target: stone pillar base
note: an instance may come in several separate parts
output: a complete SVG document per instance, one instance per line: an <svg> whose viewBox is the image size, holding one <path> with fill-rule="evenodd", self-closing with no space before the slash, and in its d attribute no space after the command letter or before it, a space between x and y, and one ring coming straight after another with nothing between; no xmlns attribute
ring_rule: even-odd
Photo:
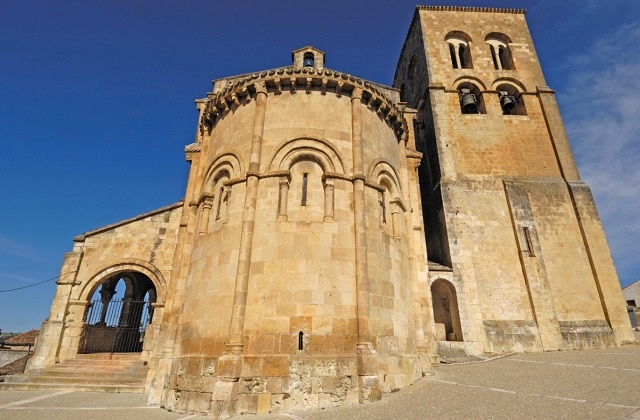
<svg viewBox="0 0 640 420"><path fill-rule="evenodd" d="M372 344L368 342L361 342L357 344L357 366L358 376L359 402L363 403L379 401L382 396L379 383L378 374L378 358Z"/></svg>

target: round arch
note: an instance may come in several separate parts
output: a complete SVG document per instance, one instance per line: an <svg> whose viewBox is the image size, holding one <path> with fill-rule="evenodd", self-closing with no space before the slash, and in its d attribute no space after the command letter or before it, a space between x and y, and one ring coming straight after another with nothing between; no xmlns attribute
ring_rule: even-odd
<svg viewBox="0 0 640 420"><path fill-rule="evenodd" d="M376 159L370 166L368 173L369 182L378 185L380 185L383 178L387 178L391 188L390 192L394 194L394 198L402 198L402 190L398 175L394 167L389 163L380 159Z"/></svg>
<svg viewBox="0 0 640 420"><path fill-rule="evenodd" d="M137 272L143 274L153 283L156 291L156 304L161 304L165 301L166 281L160 271L154 266L142 260L128 259L109 266L100 270L87 281L79 292L78 301L89 301L100 285L105 281L121 273L132 272Z"/></svg>
<svg viewBox="0 0 640 420"><path fill-rule="evenodd" d="M80 293L80 299L87 303L82 319L83 324L77 350L79 354L100 353L140 353L143 348L145 335L148 326L152 324L155 308L163 305L160 299L165 295L166 283L160 272L153 266L143 261L129 260L103 269L86 282ZM114 298L123 283L124 292L122 297Z"/></svg>
<svg viewBox="0 0 640 420"><path fill-rule="evenodd" d="M223 172L227 173L229 178L240 177L241 175L242 166L239 158L235 154L227 153L217 158L209 167L204 178L205 180L202 189L203 193L210 193L210 190Z"/></svg>
<svg viewBox="0 0 640 420"><path fill-rule="evenodd" d="M497 40L505 44L509 44L513 42L512 41L510 37L505 34L497 32L491 32L485 36L485 42L492 40Z"/></svg>
<svg viewBox="0 0 640 420"><path fill-rule="evenodd" d="M344 173L344 169L343 160L333 146L324 140L306 137L289 140L277 147L276 151L270 161L269 168L270 171L288 171L292 164L300 160L305 159L313 160L320 165L325 173L329 172L336 173Z"/></svg>
<svg viewBox="0 0 640 420"><path fill-rule="evenodd" d="M475 85L479 87L480 91L486 91L487 87L482 80L476 77L468 76L464 76L458 78L454 80L453 85L454 89L457 90L459 89L461 85L467 84L471 84Z"/></svg>
<svg viewBox="0 0 640 420"><path fill-rule="evenodd" d="M436 335L443 341L463 341L463 337L461 325L456 291L454 285L446 279L438 278L432 282L430 287L433 309L433 319L436 326Z"/></svg>
<svg viewBox="0 0 640 420"><path fill-rule="evenodd" d="M472 42L472 38L469 35L462 31L458 30L454 30L449 32L448 32L444 38L445 41L454 40L459 40L469 43L467 42Z"/></svg>
<svg viewBox="0 0 640 420"><path fill-rule="evenodd" d="M497 86L506 84L511 85L520 92L527 92L526 86L516 79L507 77L502 77L494 80L491 86L491 90L497 90Z"/></svg>

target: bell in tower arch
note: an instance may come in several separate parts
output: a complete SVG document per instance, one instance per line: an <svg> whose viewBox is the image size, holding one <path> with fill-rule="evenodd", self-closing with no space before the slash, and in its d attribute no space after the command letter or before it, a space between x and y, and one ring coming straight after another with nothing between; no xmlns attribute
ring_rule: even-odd
<svg viewBox="0 0 640 420"><path fill-rule="evenodd" d="M475 94L471 93L470 89L464 89L464 88L460 90L460 97L461 105L463 113L477 113L478 107L477 99Z"/></svg>
<svg viewBox="0 0 640 420"><path fill-rule="evenodd" d="M514 96L505 91L500 91L499 96L500 94L500 101L501 107L503 111L505 114L509 114L514 108L517 104L517 102Z"/></svg>

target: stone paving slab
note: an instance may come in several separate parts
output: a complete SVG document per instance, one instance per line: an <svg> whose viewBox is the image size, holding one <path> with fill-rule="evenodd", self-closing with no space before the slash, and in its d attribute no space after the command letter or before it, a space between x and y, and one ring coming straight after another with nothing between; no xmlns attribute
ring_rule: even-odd
<svg viewBox="0 0 640 420"><path fill-rule="evenodd" d="M414 419L423 418L456 419L464 418L487 419L541 418L548 419L611 419L640 418L640 368L640 346L632 345L613 349L517 354L485 362L459 365L443 365L434 367L433 374L396 393L385 395L381 402L363 406L339 408L312 412L299 412L282 415L271 414L251 417L256 420L301 418L315 420L363 419Z"/></svg>
<svg viewBox="0 0 640 420"><path fill-rule="evenodd" d="M385 395L382 401L372 404L316 411L244 416L239 418L256 420L277 419L288 420L292 419L329 420L356 419L371 420L435 418L442 419L458 419L463 418L486 419L540 418L549 419L573 418L586 419L640 419L640 345L598 350L517 354L480 363L435 366L432 374L398 392ZM95 419L99 420L182 419L206 418L201 416L169 412L159 408L146 406L146 395L60 391L0 391L0 418L23 420L58 420Z"/></svg>
<svg viewBox="0 0 640 420"><path fill-rule="evenodd" d="M0 391L0 418L20 420L82 420L88 419L97 420L127 420L154 419L163 420L193 418L199 417L176 413L172 413L156 407L149 407L146 403L147 396L142 394L97 393L89 392L66 391Z"/></svg>
<svg viewBox="0 0 640 420"><path fill-rule="evenodd" d="M25 399L37 397L41 395L46 395L51 393L51 391L32 391L28 392L20 391L6 391L2 390L4 391L0 391L0 407L13 402Z"/></svg>

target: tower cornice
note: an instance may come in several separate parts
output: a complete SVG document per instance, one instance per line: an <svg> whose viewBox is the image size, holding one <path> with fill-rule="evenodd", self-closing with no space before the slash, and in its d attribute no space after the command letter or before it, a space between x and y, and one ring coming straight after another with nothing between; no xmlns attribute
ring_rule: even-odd
<svg viewBox="0 0 640 420"><path fill-rule="evenodd" d="M521 14L525 14L527 10L523 9L494 8L488 7L476 7L454 6L417 6L417 10L438 11L470 12L478 13L479 12L498 13Z"/></svg>

